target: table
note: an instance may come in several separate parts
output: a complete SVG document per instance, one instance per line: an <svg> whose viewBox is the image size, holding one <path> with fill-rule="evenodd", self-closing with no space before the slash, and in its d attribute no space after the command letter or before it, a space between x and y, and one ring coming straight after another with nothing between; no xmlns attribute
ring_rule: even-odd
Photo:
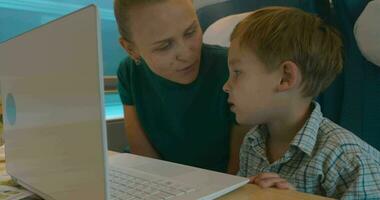
<svg viewBox="0 0 380 200"><path fill-rule="evenodd" d="M258 200L271 200L271 199L275 200L279 199L284 200L325 200L330 199L324 197L303 193L294 191L269 188L270 189L263 189L258 186L252 184L248 184L230 193L218 198L218 200L253 200L251 199ZM4 183L6 177L4 157L0 160L0 174L2 178L1 182ZM109 151L109 156L119 154L115 152ZM2 153L0 149L0 158L1 158L3 151Z"/></svg>
<svg viewBox="0 0 380 200"><path fill-rule="evenodd" d="M271 188L267 189L263 189L256 185L250 184L248 184L218 199L219 200L253 200L251 199L258 200L312 200L326 200L331 198L329 198L323 197L315 195L308 194L294 191L286 190L275 189Z"/></svg>
<svg viewBox="0 0 380 200"><path fill-rule="evenodd" d="M217 199L220 200L253 200L251 199L258 200L280 200L278 199L285 200L326 200L331 198L329 198L323 197L315 195L308 194L295 191L287 190L274 189L272 188L267 189L263 189L256 185L250 184L248 184L234 191L219 198ZM118 154L117 152L109 151L109 156L115 155Z"/></svg>

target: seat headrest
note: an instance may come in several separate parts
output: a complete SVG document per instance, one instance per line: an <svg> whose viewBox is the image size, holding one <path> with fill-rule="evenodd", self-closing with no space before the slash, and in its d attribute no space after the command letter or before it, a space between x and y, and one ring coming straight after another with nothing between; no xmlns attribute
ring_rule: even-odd
<svg viewBox="0 0 380 200"><path fill-rule="evenodd" d="M230 46L230 36L233 30L238 23L250 14L253 12L245 12L245 13L230 15L222 18L218 20L208 27L204 33L203 38L203 42L209 44L213 44L228 47Z"/></svg>
<svg viewBox="0 0 380 200"><path fill-rule="evenodd" d="M354 27L354 34L359 48L365 58L369 61L373 63L378 66L380 66L380 24L379 26L380 18L380 0L374 0L369 2L364 10L357 20Z"/></svg>

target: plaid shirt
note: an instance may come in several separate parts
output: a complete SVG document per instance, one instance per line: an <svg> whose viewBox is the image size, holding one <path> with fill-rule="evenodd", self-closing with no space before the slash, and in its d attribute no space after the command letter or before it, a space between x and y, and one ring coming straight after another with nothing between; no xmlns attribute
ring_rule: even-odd
<svg viewBox="0 0 380 200"><path fill-rule="evenodd" d="M380 152L363 141L347 130L339 126L328 119L323 117L318 103L314 102L314 108L310 117L306 122L303 127L296 135L292 141L288 150L280 159L270 164L266 156L265 144L268 133L264 125L261 125L249 131L246 135L240 151L240 169L238 175L247 177L256 175L260 173L267 172L277 173L283 178L296 187L297 191L316 194L334 198L353 199L380 199Z"/></svg>

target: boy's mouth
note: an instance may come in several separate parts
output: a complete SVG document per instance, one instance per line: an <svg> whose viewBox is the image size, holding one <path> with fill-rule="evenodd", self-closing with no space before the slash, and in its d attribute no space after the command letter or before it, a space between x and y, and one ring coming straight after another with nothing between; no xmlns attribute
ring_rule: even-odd
<svg viewBox="0 0 380 200"><path fill-rule="evenodd" d="M234 113L235 106L233 102L229 101L228 102L231 112L232 110Z"/></svg>

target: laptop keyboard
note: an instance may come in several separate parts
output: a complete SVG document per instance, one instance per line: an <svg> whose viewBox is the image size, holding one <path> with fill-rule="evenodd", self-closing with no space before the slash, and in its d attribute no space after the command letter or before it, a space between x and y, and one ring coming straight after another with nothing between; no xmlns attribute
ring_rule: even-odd
<svg viewBox="0 0 380 200"><path fill-rule="evenodd" d="M165 178L159 177L151 174L140 172L136 173L136 171L130 172L127 170L122 169L118 169L114 167L109 167L110 192L111 200L164 200L169 199L180 196L195 191L194 187Z"/></svg>

